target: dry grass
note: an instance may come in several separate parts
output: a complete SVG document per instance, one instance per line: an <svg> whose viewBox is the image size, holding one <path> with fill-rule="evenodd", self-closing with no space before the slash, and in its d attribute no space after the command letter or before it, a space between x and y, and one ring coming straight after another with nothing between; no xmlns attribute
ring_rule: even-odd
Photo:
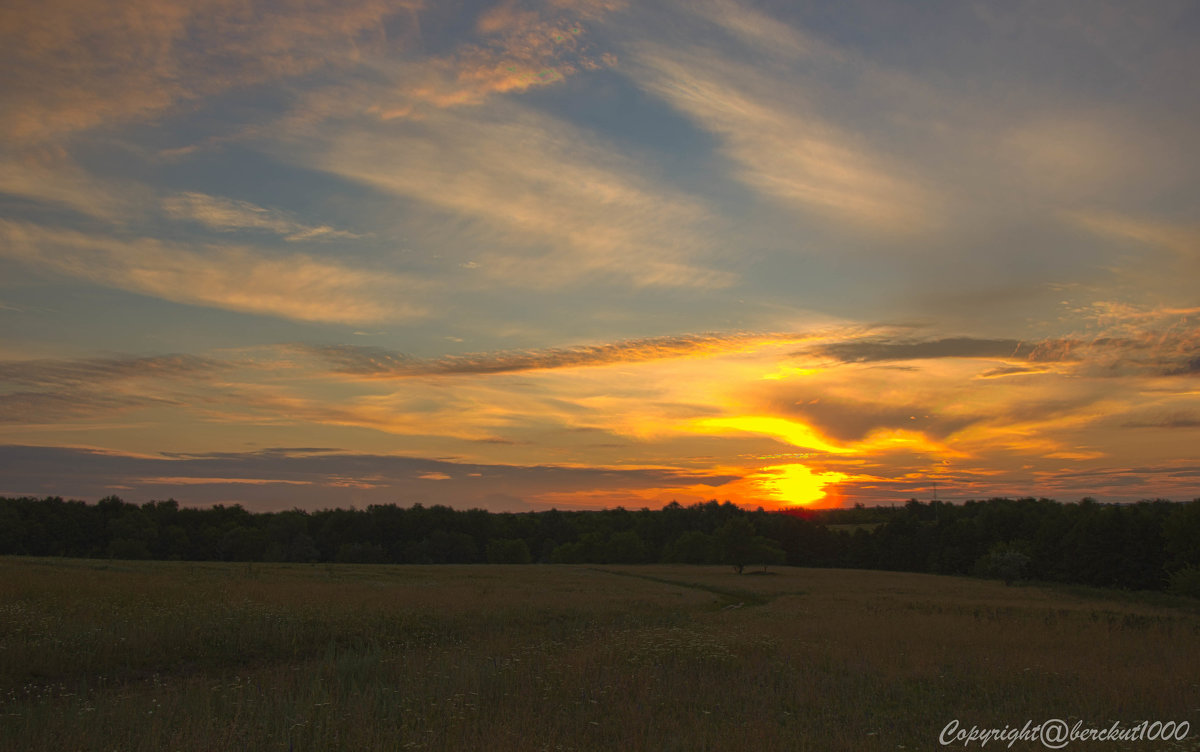
<svg viewBox="0 0 1200 752"><path fill-rule="evenodd" d="M1182 745L1072 744L1069 749L1200 749L1200 613L1183 605L914 574L783 569L773 576L737 576L724 568L668 567L218 565L2 559L0 563L0 748L27 750L311 750L344 749L512 750L848 750L938 749L937 734L952 719L982 726L1018 725L1051 717L1078 718L1095 727L1146 719L1190 721L1197 730ZM1012 749L1042 749L1037 743L1017 742Z"/></svg>

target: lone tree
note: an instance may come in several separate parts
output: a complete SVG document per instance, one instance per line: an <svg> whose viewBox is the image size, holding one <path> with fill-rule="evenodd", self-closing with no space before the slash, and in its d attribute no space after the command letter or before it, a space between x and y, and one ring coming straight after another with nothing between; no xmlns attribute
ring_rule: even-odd
<svg viewBox="0 0 1200 752"><path fill-rule="evenodd" d="M976 564L976 573L982 576L1004 580L1006 585L1012 585L1015 581L1023 579L1031 564L1031 557L1017 546L1010 543L998 543L991 548L988 553L981 557Z"/></svg>
<svg viewBox="0 0 1200 752"><path fill-rule="evenodd" d="M742 517L737 517L729 520L717 530L715 535L723 562L733 566L739 575L748 564L761 564L765 567L770 564L782 564L785 560L785 553L770 540L762 536L757 535L755 527L749 519Z"/></svg>

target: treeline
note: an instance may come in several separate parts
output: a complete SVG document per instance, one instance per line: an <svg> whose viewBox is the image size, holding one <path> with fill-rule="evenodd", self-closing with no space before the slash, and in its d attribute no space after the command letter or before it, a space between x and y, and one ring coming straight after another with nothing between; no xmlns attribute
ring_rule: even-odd
<svg viewBox="0 0 1200 752"><path fill-rule="evenodd" d="M190 509L170 500L133 505L113 496L94 504L57 498L0 498L0 554L129 559L387 563L725 563L739 567L761 564L879 569L1053 581L1132 589L1200 590L1200 499L1187 503L1148 501L1123 506L1089 501L1065 504L1046 499L993 499L960 504L910 501L903 506L779 512L751 511L716 501L686 507L673 503L661 509L500 513L435 506L374 505L364 509L253 513L237 505Z"/></svg>

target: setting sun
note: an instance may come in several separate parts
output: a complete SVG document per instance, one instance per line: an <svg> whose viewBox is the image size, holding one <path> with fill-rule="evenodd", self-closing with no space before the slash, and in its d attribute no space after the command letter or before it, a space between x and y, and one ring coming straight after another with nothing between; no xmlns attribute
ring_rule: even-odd
<svg viewBox="0 0 1200 752"><path fill-rule="evenodd" d="M808 506L820 501L826 497L826 486L846 480L849 476L839 472L829 472L815 473L804 464L787 464L764 467L761 472L751 476L752 480L760 486L770 495L785 506Z"/></svg>

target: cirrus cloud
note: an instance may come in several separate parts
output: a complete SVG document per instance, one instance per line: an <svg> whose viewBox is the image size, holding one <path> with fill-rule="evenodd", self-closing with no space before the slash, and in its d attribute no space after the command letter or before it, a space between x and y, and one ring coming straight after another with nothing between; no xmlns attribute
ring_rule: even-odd
<svg viewBox="0 0 1200 752"><path fill-rule="evenodd" d="M236 200L194 192L186 192L162 199L162 209L172 219L193 221L222 232L242 230L260 230L283 236L286 241L355 239L363 236L325 225L315 226L307 225L282 212L268 209L249 202Z"/></svg>
<svg viewBox="0 0 1200 752"><path fill-rule="evenodd" d="M109 236L95 236L68 230L52 229L26 223L0 220L0 254L37 268L175 302L309 321L322 321L348 324L403 319L423 315L424 307L409 301L421 284L399 275L355 269L314 257L295 254L277 258L245 246L215 246L186 247L149 238L122 239Z"/></svg>
<svg viewBox="0 0 1200 752"><path fill-rule="evenodd" d="M492 374L643 362L673 358L724 355L752 350L759 347L798 343L814 336L810 334L729 333L725 334L689 334L647 338L573 347L450 356L434 359L417 359L404 354L379 348L344 345L302 347L330 363L337 372L368 378L400 378L411 376L446 374Z"/></svg>

